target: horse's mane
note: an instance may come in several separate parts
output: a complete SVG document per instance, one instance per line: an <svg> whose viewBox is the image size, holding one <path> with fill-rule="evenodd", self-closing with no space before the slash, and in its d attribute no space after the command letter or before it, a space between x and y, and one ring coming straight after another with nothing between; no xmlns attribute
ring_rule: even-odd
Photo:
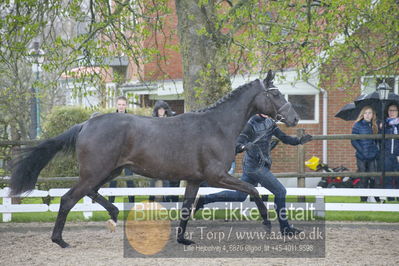
<svg viewBox="0 0 399 266"><path fill-rule="evenodd" d="M196 110L192 112L206 112L214 109L220 105L233 98L238 97L238 95L241 95L243 91L246 91L249 86L252 86L254 81L245 84L240 86L221 98L213 104L202 109Z"/></svg>

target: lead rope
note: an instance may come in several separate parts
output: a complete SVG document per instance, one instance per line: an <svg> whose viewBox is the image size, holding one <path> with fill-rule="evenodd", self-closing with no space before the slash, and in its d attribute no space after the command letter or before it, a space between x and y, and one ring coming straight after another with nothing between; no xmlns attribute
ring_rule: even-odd
<svg viewBox="0 0 399 266"><path fill-rule="evenodd" d="M394 154L394 139L392 139L391 142L391 154ZM394 130L394 134L398 134L398 130L396 125L393 126Z"/></svg>

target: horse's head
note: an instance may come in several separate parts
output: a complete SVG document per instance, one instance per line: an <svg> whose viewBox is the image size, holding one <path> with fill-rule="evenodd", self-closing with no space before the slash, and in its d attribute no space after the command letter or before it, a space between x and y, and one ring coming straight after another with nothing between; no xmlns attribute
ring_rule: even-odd
<svg viewBox="0 0 399 266"><path fill-rule="evenodd" d="M284 123L288 126L296 126L299 120L299 116L293 108L291 104L285 98L283 94L274 86L273 81L274 75L270 69L267 76L264 80L262 85L265 89L255 97L255 107L257 112L267 115L276 120L280 121Z"/></svg>

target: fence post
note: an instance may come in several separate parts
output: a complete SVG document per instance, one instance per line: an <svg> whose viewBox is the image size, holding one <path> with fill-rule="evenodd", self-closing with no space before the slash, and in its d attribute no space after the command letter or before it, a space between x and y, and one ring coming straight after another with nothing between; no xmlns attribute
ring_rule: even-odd
<svg viewBox="0 0 399 266"><path fill-rule="evenodd" d="M323 195L320 195L319 191L323 189L322 187L318 186L317 185L317 190L318 192L316 196L315 205L316 209L314 213L315 216L317 217L321 217L325 218L325 200Z"/></svg>
<svg viewBox="0 0 399 266"><path fill-rule="evenodd" d="M92 199L87 196L86 195L83 199L83 204L87 205L91 205L92 203ZM87 211L86 211L82 213L84 214L83 215L85 219L91 219L93 215L93 212Z"/></svg>
<svg viewBox="0 0 399 266"><path fill-rule="evenodd" d="M155 183L155 187L163 187L163 180L156 180ZM163 196L158 195L156 196L155 197L155 201L162 202L163 200Z"/></svg>
<svg viewBox="0 0 399 266"><path fill-rule="evenodd" d="M3 222L10 222L12 220L12 216L11 212L9 213L3 213ZM4 197L3 200L3 206L11 206L12 204L12 198L6 197Z"/></svg>
<svg viewBox="0 0 399 266"><path fill-rule="evenodd" d="M298 145L297 148L297 153L298 151L297 157L297 161L298 165L297 166L298 172L299 174L303 174L305 172L304 170L305 154L305 150L303 145ZM305 186L305 177L297 177L297 187L304 188ZM300 138L303 136L304 136L304 130L303 128L299 128L298 130L297 128L297 137ZM298 202L305 202L305 197L303 196L298 196Z"/></svg>

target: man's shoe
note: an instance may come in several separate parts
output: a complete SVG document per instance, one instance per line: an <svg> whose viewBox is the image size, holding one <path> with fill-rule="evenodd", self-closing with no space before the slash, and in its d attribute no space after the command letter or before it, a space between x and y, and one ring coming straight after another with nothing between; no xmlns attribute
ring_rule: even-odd
<svg viewBox="0 0 399 266"><path fill-rule="evenodd" d="M281 230L281 233L284 235L290 235L288 236L296 235L302 232L303 231L296 228L291 225L287 227L286 227Z"/></svg>

